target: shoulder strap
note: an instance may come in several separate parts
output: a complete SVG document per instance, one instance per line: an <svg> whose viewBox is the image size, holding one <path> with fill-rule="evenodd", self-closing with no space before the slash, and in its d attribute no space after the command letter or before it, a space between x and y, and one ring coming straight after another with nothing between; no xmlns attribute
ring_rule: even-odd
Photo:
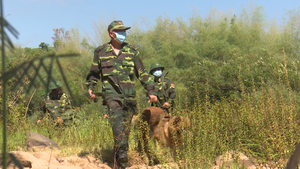
<svg viewBox="0 0 300 169"><path fill-rule="evenodd" d="M133 46L128 44L128 46L134 50L134 51L138 50Z"/></svg>
<svg viewBox="0 0 300 169"><path fill-rule="evenodd" d="M161 79L162 84L163 83L165 79L165 77L168 73L168 71L167 71L160 77ZM165 86L162 87L162 92L165 98L166 97L167 99L165 88Z"/></svg>
<svg viewBox="0 0 300 169"><path fill-rule="evenodd" d="M97 53L106 47L107 47L108 43L104 44L103 44L94 50L96 51L94 52L98 52Z"/></svg>

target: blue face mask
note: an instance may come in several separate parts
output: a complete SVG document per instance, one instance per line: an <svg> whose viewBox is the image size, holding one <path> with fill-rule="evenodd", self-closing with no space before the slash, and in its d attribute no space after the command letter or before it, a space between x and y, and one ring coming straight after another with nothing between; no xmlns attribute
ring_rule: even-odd
<svg viewBox="0 0 300 169"><path fill-rule="evenodd" d="M125 31L123 32L114 32L116 36L115 40L119 42L119 43L123 43L125 40L127 36L126 37L126 32Z"/></svg>
<svg viewBox="0 0 300 169"><path fill-rule="evenodd" d="M162 74L162 70L157 70L153 72L153 75L157 77L160 77Z"/></svg>

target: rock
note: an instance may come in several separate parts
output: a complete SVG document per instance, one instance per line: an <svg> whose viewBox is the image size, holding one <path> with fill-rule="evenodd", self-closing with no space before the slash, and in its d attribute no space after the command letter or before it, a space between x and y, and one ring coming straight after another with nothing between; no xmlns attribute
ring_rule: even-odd
<svg viewBox="0 0 300 169"><path fill-rule="evenodd" d="M38 133L29 132L27 135L26 145L27 147L27 151L43 151L48 149L52 150L55 149L59 150L59 146L52 140Z"/></svg>
<svg viewBox="0 0 300 169"><path fill-rule="evenodd" d="M215 163L217 165L212 168L216 169L222 166L227 165L230 163L235 162L239 163L242 167L243 166L248 169L255 169L256 167L248 157L244 154L240 152L235 152L231 150L232 151L228 151L223 155L221 155L217 157Z"/></svg>

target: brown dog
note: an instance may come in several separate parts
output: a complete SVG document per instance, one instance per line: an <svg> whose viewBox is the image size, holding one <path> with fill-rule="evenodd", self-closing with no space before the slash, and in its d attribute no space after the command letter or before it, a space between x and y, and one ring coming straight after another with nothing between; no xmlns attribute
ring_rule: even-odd
<svg viewBox="0 0 300 169"><path fill-rule="evenodd" d="M159 162L153 153L151 153L148 146L149 142L148 141L153 137L156 144L160 144L164 147L169 147L174 153L176 148L180 147L182 144L182 132L187 129L190 128L191 124L189 118L178 116L169 117L171 116L162 109L157 107L148 107L143 110L141 116L141 120L143 127L141 127L142 131L142 138L139 142L139 151L144 150L148 157L150 165L159 163Z"/></svg>

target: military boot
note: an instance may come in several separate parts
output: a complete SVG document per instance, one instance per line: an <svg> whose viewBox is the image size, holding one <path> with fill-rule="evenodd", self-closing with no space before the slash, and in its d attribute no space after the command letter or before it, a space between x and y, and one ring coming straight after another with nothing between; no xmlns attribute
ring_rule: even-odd
<svg viewBox="0 0 300 169"><path fill-rule="evenodd" d="M121 150L119 150L116 155L116 164L115 162L116 166L115 164L114 169L124 169L128 167L130 167L128 160L127 153L127 151Z"/></svg>

